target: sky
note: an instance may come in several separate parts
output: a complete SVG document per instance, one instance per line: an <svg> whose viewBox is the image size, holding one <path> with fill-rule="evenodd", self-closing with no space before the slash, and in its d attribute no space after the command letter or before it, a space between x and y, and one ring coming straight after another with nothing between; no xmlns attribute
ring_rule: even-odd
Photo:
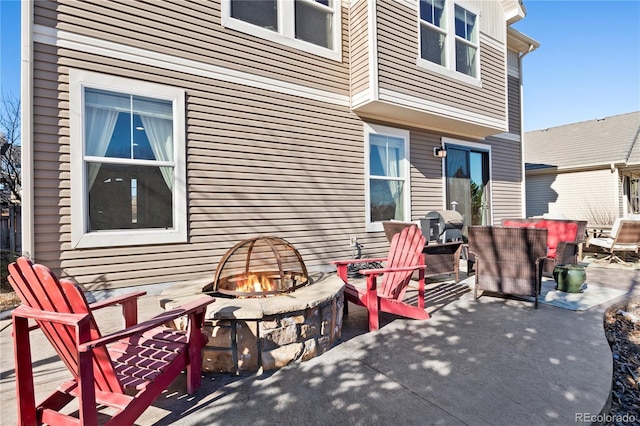
<svg viewBox="0 0 640 426"><path fill-rule="evenodd" d="M524 115L523 121L525 132L616 115L640 110L640 0L524 0L527 16L523 20L513 25L514 28L541 43L540 48L523 57ZM16 0L0 0L0 92L20 96L20 2Z"/></svg>
<svg viewBox="0 0 640 426"><path fill-rule="evenodd" d="M535 130L627 113L640 110L640 0L612 0L608 1L576 0L557 1L547 0L524 0L527 15L523 20L513 25L515 29L538 41L541 46L523 58L524 131Z"/></svg>
<svg viewBox="0 0 640 426"><path fill-rule="evenodd" d="M16 0L0 0L0 94L10 94L16 97L20 97L20 2Z"/></svg>

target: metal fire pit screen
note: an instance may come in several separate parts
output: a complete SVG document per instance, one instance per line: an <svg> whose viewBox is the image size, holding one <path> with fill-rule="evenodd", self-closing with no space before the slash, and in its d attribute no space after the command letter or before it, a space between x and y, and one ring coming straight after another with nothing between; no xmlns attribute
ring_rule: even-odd
<svg viewBox="0 0 640 426"><path fill-rule="evenodd" d="M309 280L306 267L298 251L290 243L280 238L267 236L263 236L241 241L229 250L222 258L216 270L212 290L217 293L237 297L264 297L289 292L307 284Z"/></svg>

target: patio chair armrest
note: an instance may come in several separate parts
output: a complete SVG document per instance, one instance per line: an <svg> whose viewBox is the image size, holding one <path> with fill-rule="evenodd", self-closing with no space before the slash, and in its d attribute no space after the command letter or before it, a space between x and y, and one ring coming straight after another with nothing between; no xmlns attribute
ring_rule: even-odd
<svg viewBox="0 0 640 426"><path fill-rule="evenodd" d="M124 319L124 327L127 328L137 324L138 320L138 307L137 302L140 297L146 295L146 291L139 291L106 299L106 300L93 303L88 307L92 310L94 310L116 305L121 305L122 309L122 316Z"/></svg>
<svg viewBox="0 0 640 426"><path fill-rule="evenodd" d="M188 315L193 315L204 311L209 304L216 300L209 296L204 296L194 301L186 303L177 308L162 313L153 318L122 330L85 343L79 346L79 351L84 352L89 351L96 347L105 345L131 336L135 334L139 334L164 324L175 319Z"/></svg>
<svg viewBox="0 0 640 426"><path fill-rule="evenodd" d="M404 267L386 268L361 270L358 272L364 275L379 274L389 272L402 272L406 271L406 272L418 270L422 269L422 270L426 269L427 265L414 265L416 266Z"/></svg>
<svg viewBox="0 0 640 426"><path fill-rule="evenodd" d="M72 326L76 326L90 320L90 313L79 314L69 313L62 313L49 311L45 311L22 305L13 310L12 316L35 320L42 320L64 325ZM39 327L31 327L29 330L30 331Z"/></svg>
<svg viewBox="0 0 640 426"><path fill-rule="evenodd" d="M337 265L335 266L354 264L363 263L378 262L382 262L387 260L387 258L368 258L366 259L352 259L336 260L330 261L330 264Z"/></svg>
<svg viewBox="0 0 640 426"><path fill-rule="evenodd" d="M121 304L135 300L145 295L146 295L146 291L140 291L119 296L115 296L105 300L96 302L89 305L91 310L95 310L114 305Z"/></svg>

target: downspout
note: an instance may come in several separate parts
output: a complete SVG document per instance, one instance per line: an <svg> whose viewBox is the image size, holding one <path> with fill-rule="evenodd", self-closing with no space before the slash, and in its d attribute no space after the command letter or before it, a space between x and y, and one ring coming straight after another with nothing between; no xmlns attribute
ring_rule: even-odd
<svg viewBox="0 0 640 426"><path fill-rule="evenodd" d="M625 182L629 182L633 174L628 174L622 173L622 178L620 181L620 177L616 177L616 182L621 182L623 186L622 189L623 210L622 213L623 217L627 217L629 213L629 208L628 197L632 196L628 192L625 194L626 189L631 187L625 186ZM638 141L640 134L640 126L637 127L636 133L631 143L628 151L625 158L624 163L626 167L629 163L633 150ZM613 162L611 165L612 169L612 173L615 166ZM617 198L620 199L619 195Z"/></svg>
<svg viewBox="0 0 640 426"><path fill-rule="evenodd" d="M525 56L535 50L535 46L530 43L527 52L518 55L519 87L520 85L520 130L521 152L521 156L522 160L521 165L522 182L521 187L521 204L522 208L521 217L526 217L526 177L525 172L524 149L524 101L523 78L523 70L522 61Z"/></svg>
<svg viewBox="0 0 640 426"><path fill-rule="evenodd" d="M33 173L34 169L33 160L33 68L32 64L33 52L33 30L34 0L22 1L21 10L21 132L22 200L21 206L22 210L21 224L22 228L22 254L31 258L35 258L34 243L34 178Z"/></svg>

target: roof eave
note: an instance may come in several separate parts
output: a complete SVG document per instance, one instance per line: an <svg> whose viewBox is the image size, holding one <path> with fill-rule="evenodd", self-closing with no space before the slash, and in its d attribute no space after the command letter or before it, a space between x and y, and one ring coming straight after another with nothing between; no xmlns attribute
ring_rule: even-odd
<svg viewBox="0 0 640 426"><path fill-rule="evenodd" d="M556 166L550 165L545 167L527 168L527 163L525 163L525 171L527 172L544 174L545 173L566 173L570 172L594 170L605 169L611 168L613 166L617 168L621 166L624 167L633 166L633 164L626 163L623 159L618 161L614 161L603 163L596 163L579 165L565 166Z"/></svg>
<svg viewBox="0 0 640 426"><path fill-rule="evenodd" d="M507 43L509 48L518 52L523 53L528 53L540 47L540 43L534 39L508 26L507 31Z"/></svg>
<svg viewBox="0 0 640 426"><path fill-rule="evenodd" d="M526 14L526 10L521 0L510 0L502 2L506 21L508 26L524 18Z"/></svg>

